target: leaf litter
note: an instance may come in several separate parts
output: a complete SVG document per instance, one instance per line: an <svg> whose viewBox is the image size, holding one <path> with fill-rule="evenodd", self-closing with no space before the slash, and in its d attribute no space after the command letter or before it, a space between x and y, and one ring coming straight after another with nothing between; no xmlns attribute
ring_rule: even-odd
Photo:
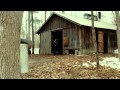
<svg viewBox="0 0 120 90"><path fill-rule="evenodd" d="M24 79L119 79L120 77L120 70L118 69L110 67L109 65L113 63L113 61L110 61L110 58L115 61L119 65L118 61L116 60L118 56L115 54L101 54L99 55L100 63L101 67L97 70L96 68L95 55L85 55L80 56L70 55L37 55L31 55L29 58L29 62L31 62L30 65L29 72L25 74L21 74L21 77ZM106 62L108 66L104 66L106 65ZM35 61L33 62L31 61ZM115 67L115 63L114 66Z"/></svg>

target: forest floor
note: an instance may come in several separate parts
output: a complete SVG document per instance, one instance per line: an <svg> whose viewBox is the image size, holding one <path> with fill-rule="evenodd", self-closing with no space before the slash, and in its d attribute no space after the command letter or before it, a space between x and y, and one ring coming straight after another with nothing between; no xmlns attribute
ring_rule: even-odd
<svg viewBox="0 0 120 90"><path fill-rule="evenodd" d="M100 62L101 65L99 69L96 69L96 60L95 55L81 55L77 56L73 55L30 55L29 58L29 72L25 74L21 74L21 77L24 79L120 79L120 69L111 68L111 67L107 65L107 68L105 65L104 66L102 61L106 58L118 58L118 55L116 54L99 54L99 58ZM112 62L110 61L109 61L110 64ZM106 62L108 63L108 61ZM94 62L94 66L93 64ZM114 62L113 64L115 64Z"/></svg>

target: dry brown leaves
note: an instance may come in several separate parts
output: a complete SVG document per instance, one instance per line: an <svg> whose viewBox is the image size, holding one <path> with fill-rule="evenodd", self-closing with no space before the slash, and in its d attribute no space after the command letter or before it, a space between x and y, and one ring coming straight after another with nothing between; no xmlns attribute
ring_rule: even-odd
<svg viewBox="0 0 120 90"><path fill-rule="evenodd" d="M53 55L34 55L36 56L32 55L34 56L30 56L30 60L33 60L37 62L31 63L32 66L30 68L29 73L25 74L21 74L22 78L25 79L115 79L120 78L120 71L115 70L110 68L100 67L99 71L98 69L97 71L96 68L92 67L87 68L82 66L82 63L88 61L95 61L95 57L94 55L84 56L65 55L51 56ZM106 55L104 54L102 55L103 54L99 55L99 57L100 59L106 56L108 57L109 56L114 56L118 57L117 56L112 54L108 54Z"/></svg>

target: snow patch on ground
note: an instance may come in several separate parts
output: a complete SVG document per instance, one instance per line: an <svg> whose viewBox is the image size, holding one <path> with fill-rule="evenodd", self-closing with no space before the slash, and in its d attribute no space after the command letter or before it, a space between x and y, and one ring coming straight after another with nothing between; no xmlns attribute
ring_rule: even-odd
<svg viewBox="0 0 120 90"><path fill-rule="evenodd" d="M83 63L82 66L86 67L90 67L91 66L87 63Z"/></svg>
<svg viewBox="0 0 120 90"><path fill-rule="evenodd" d="M111 57L106 57L105 59L104 57L102 61L99 61L99 62L101 66L110 67L114 69L120 69L120 62L119 58ZM88 61L87 62L82 64L82 66L86 67L90 67L91 66L96 67L96 62L92 62Z"/></svg>
<svg viewBox="0 0 120 90"><path fill-rule="evenodd" d="M117 49L112 52L114 53L118 53L118 49Z"/></svg>
<svg viewBox="0 0 120 90"><path fill-rule="evenodd" d="M34 48L34 54L39 54L39 48ZM31 51L32 53L32 48L30 49Z"/></svg>

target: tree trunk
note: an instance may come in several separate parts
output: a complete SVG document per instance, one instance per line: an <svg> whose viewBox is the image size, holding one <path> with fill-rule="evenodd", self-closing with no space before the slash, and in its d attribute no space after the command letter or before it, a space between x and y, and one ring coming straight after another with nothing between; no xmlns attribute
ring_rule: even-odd
<svg viewBox="0 0 120 90"><path fill-rule="evenodd" d="M62 11L63 14L65 14L65 11Z"/></svg>
<svg viewBox="0 0 120 90"><path fill-rule="evenodd" d="M28 11L28 34L29 40L31 40L30 35L30 11Z"/></svg>
<svg viewBox="0 0 120 90"><path fill-rule="evenodd" d="M92 20L91 18L92 26L92 34L94 47L96 58L97 70L99 67L99 61L98 54L97 43L95 30L94 25L94 14L92 10L91 12L91 16Z"/></svg>
<svg viewBox="0 0 120 90"><path fill-rule="evenodd" d="M50 16L52 13L52 11L50 11Z"/></svg>
<svg viewBox="0 0 120 90"><path fill-rule="evenodd" d="M33 11L31 11L31 15L32 25L32 39L33 45L32 50L32 54L34 54L34 31L33 20L34 22L33 17Z"/></svg>
<svg viewBox="0 0 120 90"><path fill-rule="evenodd" d="M46 20L46 15L47 11L45 11L45 22Z"/></svg>
<svg viewBox="0 0 120 90"><path fill-rule="evenodd" d="M26 26L25 30L26 32L26 39L30 38L29 37L29 35L27 30L28 26L27 28L28 23L26 18Z"/></svg>
<svg viewBox="0 0 120 90"><path fill-rule="evenodd" d="M117 24L116 22L117 26L117 39L118 51L118 56L120 60L120 37L119 39L120 35L120 22L119 11L115 11L116 17Z"/></svg>
<svg viewBox="0 0 120 90"><path fill-rule="evenodd" d="M22 17L23 13L22 11L0 11L0 79L19 79L20 77L20 62L19 64L20 58L20 33L22 21Z"/></svg>

